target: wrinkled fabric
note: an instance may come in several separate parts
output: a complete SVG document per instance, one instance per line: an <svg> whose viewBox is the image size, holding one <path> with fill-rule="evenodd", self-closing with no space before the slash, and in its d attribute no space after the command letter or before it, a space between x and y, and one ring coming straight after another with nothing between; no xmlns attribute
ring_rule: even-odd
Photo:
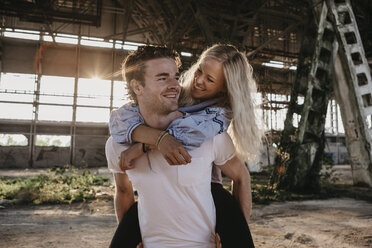
<svg viewBox="0 0 372 248"><path fill-rule="evenodd" d="M181 108L179 111L186 112L184 116L177 119L172 122L167 129L186 149L191 150L200 147L202 143L218 134L224 132L228 127L231 121L232 113L224 108L215 106L214 106L219 99L212 99L192 106ZM121 144L129 144L133 143L131 137L133 131L137 126L145 123L143 118L140 113L139 107L132 104L127 104L111 112L109 126L111 135L116 143Z"/></svg>
<svg viewBox="0 0 372 248"><path fill-rule="evenodd" d="M217 104L221 99L219 98L214 98L216 99L212 99L204 101L198 104L184 107L179 108L178 110L182 112L186 112L191 113L200 111L206 108Z"/></svg>
<svg viewBox="0 0 372 248"><path fill-rule="evenodd" d="M129 103L124 105L118 109L111 112L109 123L109 127L110 133L116 143L121 144L133 144L131 137L133 130L138 126L145 123L139 111L139 107Z"/></svg>
<svg viewBox="0 0 372 248"><path fill-rule="evenodd" d="M225 131L230 123L231 117L230 113L223 108L219 107L208 107L203 110L197 112L191 113L186 113L183 117L176 119L171 123L167 129L171 135L173 135L186 149L191 150L200 147L202 143L215 136Z"/></svg>

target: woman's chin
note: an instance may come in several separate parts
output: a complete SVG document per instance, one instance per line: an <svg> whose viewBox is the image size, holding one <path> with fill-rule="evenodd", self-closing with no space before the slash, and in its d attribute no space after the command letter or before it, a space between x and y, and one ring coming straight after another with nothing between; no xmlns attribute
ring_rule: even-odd
<svg viewBox="0 0 372 248"><path fill-rule="evenodd" d="M203 94L199 94L201 93L196 90L192 90L191 92L191 96L195 99L203 99Z"/></svg>
<svg viewBox="0 0 372 248"><path fill-rule="evenodd" d="M191 93L192 98L197 98L198 96L193 90Z"/></svg>

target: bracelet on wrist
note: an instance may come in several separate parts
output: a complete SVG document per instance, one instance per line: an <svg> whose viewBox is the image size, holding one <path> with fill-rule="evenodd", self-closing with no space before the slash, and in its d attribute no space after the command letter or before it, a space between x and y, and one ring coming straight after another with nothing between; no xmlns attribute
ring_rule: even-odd
<svg viewBox="0 0 372 248"><path fill-rule="evenodd" d="M163 138L167 135L169 135L168 131L164 131L160 133L157 139L156 146L159 151L159 146Z"/></svg>
<svg viewBox="0 0 372 248"><path fill-rule="evenodd" d="M148 145L144 143L142 143L142 149L143 153L145 153L150 150L149 145Z"/></svg>

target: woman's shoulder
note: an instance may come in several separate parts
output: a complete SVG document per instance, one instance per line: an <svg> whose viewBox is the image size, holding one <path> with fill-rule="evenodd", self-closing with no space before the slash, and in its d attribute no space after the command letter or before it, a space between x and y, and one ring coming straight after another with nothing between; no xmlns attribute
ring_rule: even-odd
<svg viewBox="0 0 372 248"><path fill-rule="evenodd" d="M178 109L182 112L192 113L196 112L212 110L213 111L228 111L228 108L222 104L221 104L223 101L223 99L219 98L215 98L207 100L194 105L182 107Z"/></svg>

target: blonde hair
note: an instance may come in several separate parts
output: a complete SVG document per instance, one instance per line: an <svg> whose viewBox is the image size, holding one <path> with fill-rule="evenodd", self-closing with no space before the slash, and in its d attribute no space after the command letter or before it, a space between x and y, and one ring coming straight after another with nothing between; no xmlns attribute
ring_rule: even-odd
<svg viewBox="0 0 372 248"><path fill-rule="evenodd" d="M191 91L194 80L194 75L200 64L204 60L210 58L216 59L222 63L224 75L224 81L226 85L227 91L219 105L232 110L232 121L230 126L228 132L234 143L238 157L243 160L251 163L259 153L262 143L262 139L264 132L262 122L258 117L257 113L256 94L257 92L256 83L253 77L253 70L251 65L249 64L246 56L231 45L216 44L204 51L201 55L196 63L187 71L181 77L183 89L180 100L180 106L187 106L199 103L201 100L192 98Z"/></svg>

